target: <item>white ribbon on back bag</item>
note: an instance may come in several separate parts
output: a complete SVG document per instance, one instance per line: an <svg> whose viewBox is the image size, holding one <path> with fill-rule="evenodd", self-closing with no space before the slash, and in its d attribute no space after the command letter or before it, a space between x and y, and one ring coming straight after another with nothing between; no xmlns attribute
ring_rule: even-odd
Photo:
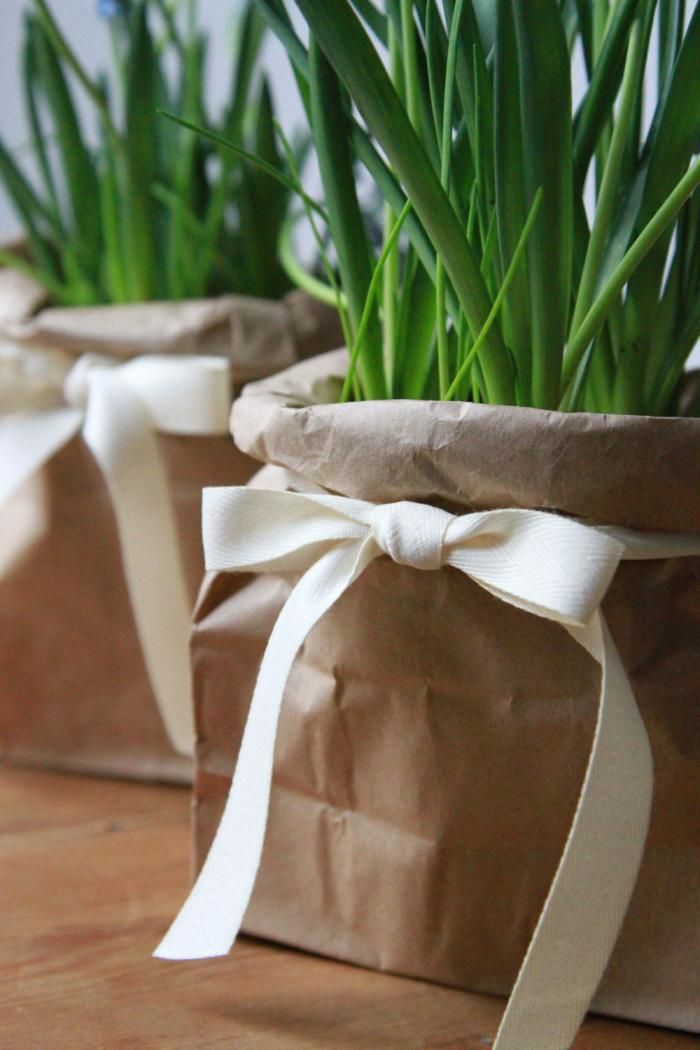
<svg viewBox="0 0 700 1050"><path fill-rule="evenodd" d="M253 888L261 856L269 804L277 726L285 685L295 656L314 625L374 559L385 554L398 563L426 571L452 565L504 602L561 624L601 665L601 691L596 731L580 799L562 858L496 1038L493 1050L564 1050L573 1040L612 951L636 879L647 831L653 783L652 761L647 735L626 675L599 608L620 559L650 559L700 554L700 538L597 528L551 513L513 509L455 516L437 508L405 501L381 506L340 497L245 488L205 489L203 512L206 563L209 570L256 572L304 572L277 619L261 664L228 801L207 861L186 903L155 954L164 959L191 959L225 954L236 940Z"/></svg>
<svg viewBox="0 0 700 1050"><path fill-rule="evenodd" d="M124 571L145 663L163 723L175 750L184 755L193 754L194 734L189 662L189 631L191 614L169 488L155 432L177 435L227 435L230 404L230 372L225 358L186 356L144 356L115 367L113 360L85 354L69 372L63 391L70 407L8 415L0 420L0 505L80 431L105 478L117 524Z"/></svg>

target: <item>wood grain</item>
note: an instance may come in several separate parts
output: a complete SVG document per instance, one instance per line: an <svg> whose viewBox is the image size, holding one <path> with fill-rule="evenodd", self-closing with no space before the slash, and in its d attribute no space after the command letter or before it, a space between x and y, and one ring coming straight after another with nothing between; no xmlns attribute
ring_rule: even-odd
<svg viewBox="0 0 700 1050"><path fill-rule="evenodd" d="M248 1050L369 1050L482 1050L491 1043L503 1005L501 1001L362 970L244 938L228 959L182 964L151 960L150 954L181 902L187 886L189 862L188 793L182 790L2 769L0 773L0 896L3 902L0 941L0 1049L5 1050L173 1050L232 1047ZM575 1050L687 1050L700 1044L690 1036L591 1018L575 1043Z"/></svg>

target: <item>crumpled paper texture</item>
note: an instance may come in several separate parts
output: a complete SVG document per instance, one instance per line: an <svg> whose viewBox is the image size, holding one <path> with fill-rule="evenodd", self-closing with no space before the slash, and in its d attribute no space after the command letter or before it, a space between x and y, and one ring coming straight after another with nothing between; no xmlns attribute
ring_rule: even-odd
<svg viewBox="0 0 700 1050"><path fill-rule="evenodd" d="M191 781L192 762L174 753L164 731L148 681L124 580L115 523L105 483L83 440L77 437L0 510L0 758L23 764L143 779ZM127 358L146 353L218 354L230 358L236 386L339 342L339 325L332 312L295 292L279 303L229 297L210 301L79 308L44 307L44 290L20 274L0 269L0 340L7 344L0 352L0 411L21 405L17 389L26 389L33 404L48 408L61 403L62 380L77 356L87 351ZM201 491L205 485L243 484L257 467L225 437L181 437L158 435L170 482L188 583L193 603L203 574L200 519Z"/></svg>
<svg viewBox="0 0 700 1050"><path fill-rule="evenodd" d="M311 633L295 663L282 709L267 837L258 882L243 926L248 932L355 963L488 993L509 993L564 846L590 749L599 684L597 669L562 628L504 604L452 569L425 573L381 559L373 563ZM247 388L233 410L233 433L242 450L344 495L374 500L425 499L458 511L514 506L555 509L593 522L651 530L700 532L700 420L573 415L487 406L411 402L316 404L333 396L347 359L336 352ZM599 1013L700 1031L700 704L700 559L622 563L603 606L649 731L655 761L655 791L651 827L639 880L620 938L593 1006ZM260 658L292 579L209 574L195 616L192 649L199 743L195 818L196 864L201 866L223 807Z"/></svg>
<svg viewBox="0 0 700 1050"><path fill-rule="evenodd" d="M293 291L279 302L233 295L210 299L173 302L108 305L89 307L61 307L46 305L46 293L34 280L6 267L0 270L0 338L16 344L64 351L72 355L91 352L127 358L146 353L163 354L173 353L224 356L232 361L236 385L273 374L302 357L309 357L338 345L342 338L337 314L300 291Z"/></svg>

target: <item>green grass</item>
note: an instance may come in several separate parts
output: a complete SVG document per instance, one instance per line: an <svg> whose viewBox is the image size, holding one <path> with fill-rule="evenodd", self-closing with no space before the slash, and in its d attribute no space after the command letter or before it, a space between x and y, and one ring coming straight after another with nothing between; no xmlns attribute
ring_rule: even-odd
<svg viewBox="0 0 700 1050"><path fill-rule="evenodd" d="M355 397L454 398L555 409L673 415L685 362L700 335L700 162L695 156L700 144L700 7L688 19L683 0L596 0L594 5L567 0L292 0L309 25L309 46L302 43L281 0L258 0L258 8L287 48L312 119L340 285L350 316L351 383ZM384 245L370 251L357 202L354 176L363 165L385 198ZM572 55L581 47L589 79L577 108L571 102ZM652 98L650 43L654 25L658 34L658 89ZM648 132L641 117L644 96L654 109ZM584 196L587 184L595 197L589 216Z"/></svg>
<svg viewBox="0 0 700 1050"><path fill-rule="evenodd" d="M263 169L161 117L157 110L168 110L186 122L208 123L224 137L235 139L276 168L285 163L277 147L270 90L258 63L266 25L252 3L245 4L231 48L232 73L228 101L214 122L208 113L204 93L208 40L196 26L193 3L174 5L164 0L131 0L127 12L110 20L115 65L109 75L90 76L63 34L47 0L34 0L25 17L22 62L23 87L37 178L32 183L9 148L0 141L0 181L22 224L27 250L22 257L3 250L0 261L20 268L42 282L55 302L68 305L190 298L233 292L278 298L291 284L275 250L291 198L289 186L270 178ZM98 141L82 125L77 102L82 94L97 117Z"/></svg>

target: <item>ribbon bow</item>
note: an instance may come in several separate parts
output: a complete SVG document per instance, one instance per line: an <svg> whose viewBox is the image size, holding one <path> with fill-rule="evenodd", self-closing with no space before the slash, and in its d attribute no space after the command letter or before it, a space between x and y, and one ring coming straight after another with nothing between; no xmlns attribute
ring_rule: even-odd
<svg viewBox="0 0 700 1050"><path fill-rule="evenodd" d="M188 651L190 609L169 489L154 432L182 435L227 435L230 403L229 363L223 358L187 356L141 356L118 366L110 359L88 354L79 359L65 379L63 394L67 407L28 411L25 397L21 402L22 411L0 418L0 505L80 431L105 477L116 519L127 586L148 674L168 736L178 753L192 755L194 736Z"/></svg>
<svg viewBox="0 0 700 1050"><path fill-rule="evenodd" d="M312 627L374 559L385 554L398 563L429 572L451 565L505 602L562 625L601 665L601 694L596 731L583 787L566 847L499 1030L493 1050L562 1050L574 1038L613 948L636 879L648 827L653 778L649 741L626 675L598 607L622 558L659 558L700 553L698 538L596 528L548 512L508 509L456 516L434 507L408 502L379 505L333 496L241 488L205 489L202 515L207 569L250 572L304 572L277 619L262 661L226 807L206 863L186 903L155 954L168 960L225 955L239 932L259 867L268 813L276 733L284 689L294 658Z"/></svg>

